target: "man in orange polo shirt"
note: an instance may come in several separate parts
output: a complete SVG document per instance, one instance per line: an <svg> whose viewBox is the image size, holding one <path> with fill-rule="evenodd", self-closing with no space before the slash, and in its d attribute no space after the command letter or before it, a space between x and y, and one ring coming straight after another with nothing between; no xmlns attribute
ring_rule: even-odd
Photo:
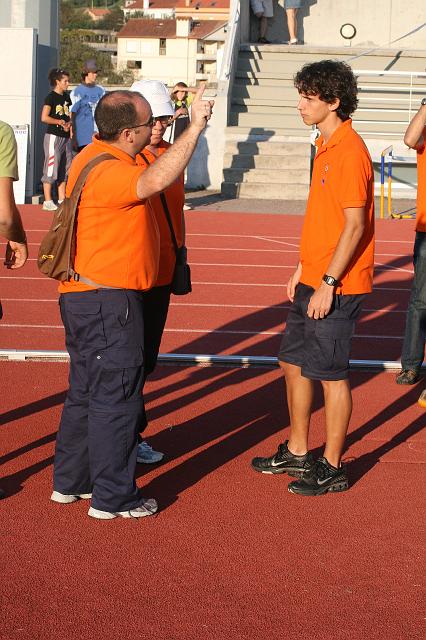
<svg viewBox="0 0 426 640"><path fill-rule="evenodd" d="M423 98L419 109L406 130L404 141L407 146L417 150L417 167L418 179L416 211L416 233L413 258L414 268L414 276L406 321L405 334L401 358L402 369L395 380L399 384L410 385L417 382L424 358L426 331L426 98Z"/></svg>
<svg viewBox="0 0 426 640"><path fill-rule="evenodd" d="M60 284L60 306L70 358L70 384L62 415L56 443L52 500L64 504L91 498L90 516L100 519L111 519L116 517L137 518L153 514L157 509L156 500L141 498L136 485L135 474L139 426L143 412L142 388L144 375L144 354L143 293L155 283L158 275L159 245L158 225L147 200L173 183L188 164L199 137L211 115L213 102L201 100L204 89L200 89L195 99L191 124L178 141L147 169L137 165L135 157L149 142L154 122L149 104L141 95L128 91L116 91L105 95L96 106L95 119L99 132L92 141L75 159L70 170L67 191L68 197L80 172L90 159L106 151L114 157L100 163L89 173L79 202L75 268L79 279Z"/></svg>
<svg viewBox="0 0 426 640"><path fill-rule="evenodd" d="M290 438L278 447L277 453L267 458L256 458L251 462L254 470L265 473L285 473L301 479L289 483L289 492L305 495L319 495L329 491L345 491L348 487L346 468L340 464L352 408L352 401L348 375L351 337L365 297L372 289L374 257L374 187L372 162L365 144L352 127L350 116L357 108L357 83L350 67L342 62L326 60L306 65L295 75L295 84L300 96L298 108L304 122L308 126L316 125L320 132L300 247L300 262L286 286L291 305L279 354L280 363L285 375L290 422ZM321 381L324 395L326 426L326 443L323 455L315 461L308 449L308 438L313 399L313 380Z"/></svg>

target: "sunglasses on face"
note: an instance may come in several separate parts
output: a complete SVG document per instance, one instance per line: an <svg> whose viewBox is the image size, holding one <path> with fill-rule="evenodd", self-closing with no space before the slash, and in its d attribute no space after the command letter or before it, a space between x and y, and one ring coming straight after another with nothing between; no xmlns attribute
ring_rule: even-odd
<svg viewBox="0 0 426 640"><path fill-rule="evenodd" d="M171 116L155 117L151 116L149 120L144 123L139 124L121 129L120 132L121 132L127 129L135 129L143 127L148 127L153 128L158 121L164 126L169 126L173 119Z"/></svg>

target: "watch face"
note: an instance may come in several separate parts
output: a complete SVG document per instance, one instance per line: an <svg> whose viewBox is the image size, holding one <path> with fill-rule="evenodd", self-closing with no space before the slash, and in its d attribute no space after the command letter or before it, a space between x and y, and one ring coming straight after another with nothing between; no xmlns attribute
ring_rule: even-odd
<svg viewBox="0 0 426 640"><path fill-rule="evenodd" d="M421 102L422 105L426 105L426 97L422 99Z"/></svg>

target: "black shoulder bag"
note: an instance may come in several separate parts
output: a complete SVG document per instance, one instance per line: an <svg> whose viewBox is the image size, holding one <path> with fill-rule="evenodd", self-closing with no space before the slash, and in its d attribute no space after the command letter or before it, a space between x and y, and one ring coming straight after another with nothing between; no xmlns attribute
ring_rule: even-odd
<svg viewBox="0 0 426 640"><path fill-rule="evenodd" d="M186 295L192 291L190 266L187 262L187 249L184 243L182 247L178 247L178 246L166 198L164 192L160 192L160 198L169 228L174 249L176 256L176 260L171 287L171 292L175 295ZM142 152L141 155L145 162L149 165L149 161ZM182 220L184 215L182 210Z"/></svg>

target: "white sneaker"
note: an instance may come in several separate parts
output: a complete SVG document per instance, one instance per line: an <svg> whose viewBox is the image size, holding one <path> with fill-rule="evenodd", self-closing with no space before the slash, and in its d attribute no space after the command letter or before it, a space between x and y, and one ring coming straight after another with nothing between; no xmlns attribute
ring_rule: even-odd
<svg viewBox="0 0 426 640"><path fill-rule="evenodd" d="M153 450L153 449L146 441L142 441L138 446L137 453L137 463L150 464L156 463L162 460L164 456L164 453Z"/></svg>
<svg viewBox="0 0 426 640"><path fill-rule="evenodd" d="M81 499L89 499L93 496L91 493L87 494L63 494L57 491L53 491L51 495L51 500L63 504L69 504Z"/></svg>
<svg viewBox="0 0 426 640"><path fill-rule="evenodd" d="M98 519L113 519L117 517L130 518L139 518L156 514L158 509L158 505L156 500L152 498L148 499L142 499L142 504L139 506L129 511L117 512L111 512L103 511L90 507L88 513L89 516Z"/></svg>
<svg viewBox="0 0 426 640"><path fill-rule="evenodd" d="M56 211L58 207L57 206L52 200L47 200L49 201L44 201L42 209L46 211Z"/></svg>

